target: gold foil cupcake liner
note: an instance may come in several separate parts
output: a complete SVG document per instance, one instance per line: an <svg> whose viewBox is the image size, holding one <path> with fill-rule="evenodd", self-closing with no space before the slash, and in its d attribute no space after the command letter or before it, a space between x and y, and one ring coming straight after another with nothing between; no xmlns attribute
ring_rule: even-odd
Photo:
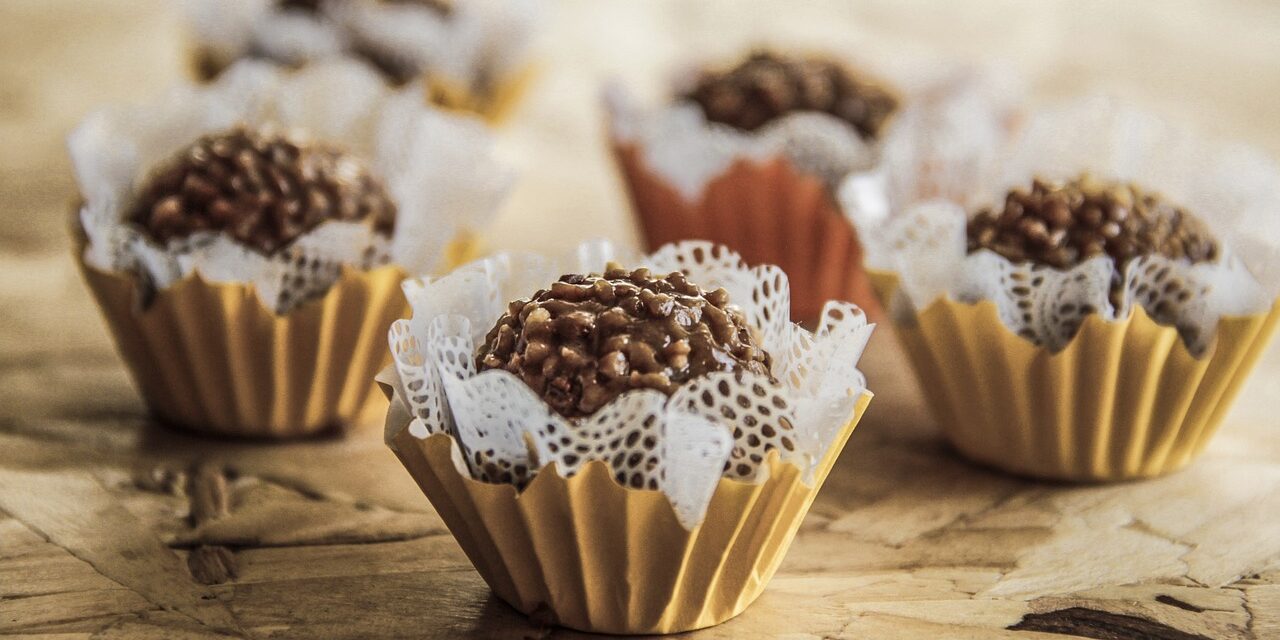
<svg viewBox="0 0 1280 640"><path fill-rule="evenodd" d="M678 521L667 497L662 492L625 488L617 483L605 462L590 462L571 478L563 478L555 469L546 469L521 493L513 485L483 483L459 472L453 458L454 439L440 433L421 440L407 431L408 414L395 400L387 421L401 427L389 444L441 516L482 577L499 597L523 613L563 626L585 631L621 634L667 634L714 626L739 614L759 596L778 567L810 505L872 397L867 392L814 471L813 484L805 484L800 469L769 454L769 480L759 484L720 479L701 525L688 531Z"/></svg>
<svg viewBox="0 0 1280 640"><path fill-rule="evenodd" d="M454 239L445 246L441 259L441 273L446 273L453 269L484 257L486 249L486 245L480 234L469 228L461 228L456 231Z"/></svg>
<svg viewBox="0 0 1280 640"><path fill-rule="evenodd" d="M737 252L750 264L776 264L788 274L791 285L793 319L811 322L819 317L826 300L852 301L874 318L880 317L879 306L862 263L863 252L852 225L845 219L829 189L820 178L800 172L783 156L761 162L739 159L726 172L709 181L695 202L688 201L678 190L646 166L640 147L626 143L613 146L649 251L679 240L700 239L726 245Z"/></svg>
<svg viewBox="0 0 1280 640"><path fill-rule="evenodd" d="M344 430L386 409L372 378L391 361L385 337L392 322L407 315L408 305L399 286L406 275L398 266L388 266L366 271L346 269L325 295L280 316L264 306L251 284L208 282L197 272L158 292L143 306L134 275L103 271L83 262L83 246L77 246L76 259L137 388L151 412L165 424L207 434L274 439L301 437L332 430ZM480 243L474 234L464 233L446 249L446 264L451 267L479 253Z"/></svg>
<svg viewBox="0 0 1280 640"><path fill-rule="evenodd" d="M1201 357L1192 356L1174 327L1159 325L1139 307L1125 320L1110 322L1091 314L1067 347L1055 354L1012 333L1000 320L994 302L966 304L942 297L917 314L911 322L895 322L895 330L908 356L932 412L947 437L961 453L981 463L1023 475L1075 481L1114 481L1158 476L1182 468L1204 450L1275 331L1280 315L1280 300L1265 314L1221 318L1213 346ZM877 275L875 281L891 296L894 278Z"/></svg>
<svg viewBox="0 0 1280 640"><path fill-rule="evenodd" d="M407 303L398 287L405 274L394 266L368 271L347 270L323 297L306 303L286 315L277 315L263 305L252 285L208 282L197 273L157 292L145 309L141 307L135 277L96 269L79 260L82 272L99 305L138 390L154 415L164 423L207 434L265 438L292 438L350 426L367 406L379 401L371 379L390 360L385 348L385 334L391 323L407 314Z"/></svg>

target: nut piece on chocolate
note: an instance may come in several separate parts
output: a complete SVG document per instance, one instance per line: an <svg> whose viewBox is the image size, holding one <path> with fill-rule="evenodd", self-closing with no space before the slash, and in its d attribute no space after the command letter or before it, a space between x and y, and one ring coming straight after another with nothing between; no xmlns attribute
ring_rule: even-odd
<svg viewBox="0 0 1280 640"><path fill-rule="evenodd" d="M883 87L855 76L846 67L832 60L814 57L794 58L767 51L756 51L734 68L722 72L704 71L693 89L681 97L699 104L708 119L748 131L754 130L777 118L798 111L824 112L847 122L866 140L876 139L898 105L898 99Z"/></svg>
<svg viewBox="0 0 1280 640"><path fill-rule="evenodd" d="M270 255L326 220L365 221L383 235L390 235L395 225L396 207L381 182L362 161L333 147L296 141L276 132L238 127L229 131L205 136L159 167L144 184L129 217L158 242L184 237L198 231L223 231L244 245Z"/></svg>
<svg viewBox="0 0 1280 640"><path fill-rule="evenodd" d="M1143 255L1156 254L1193 263L1212 261L1219 255L1219 246L1203 222L1187 211L1131 184L1100 181L1087 174L1063 183L1035 179L1030 191L1016 189L1008 193L1002 210L983 209L968 221L967 232L969 253L986 248L1014 262L1028 261L1065 269L1098 255L1108 255L1120 266L1130 259Z"/></svg>
<svg viewBox="0 0 1280 640"><path fill-rule="evenodd" d="M476 356L477 370L504 369L520 377L556 411L568 418L587 416L629 389L650 388L671 395L682 382L716 371L744 371L769 376L771 357L759 347L739 310L728 303L726 290L704 292L678 272L657 278L644 268L629 271L611 263L603 276L570 274L528 299L514 301L487 336Z"/></svg>

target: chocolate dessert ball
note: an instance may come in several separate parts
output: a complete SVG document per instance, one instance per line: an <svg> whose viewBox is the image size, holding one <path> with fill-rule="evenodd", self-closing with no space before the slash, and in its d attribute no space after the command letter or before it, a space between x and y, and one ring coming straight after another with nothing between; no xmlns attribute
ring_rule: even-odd
<svg viewBox="0 0 1280 640"><path fill-rule="evenodd" d="M968 221L967 232L969 253L986 248L1014 262L1029 261L1065 270L1100 254L1114 259L1118 268L1132 258L1155 254L1192 263L1214 261L1220 253L1219 245L1204 223L1186 210L1132 184L1098 180L1086 174L1065 182L1034 180L1030 190L1016 189L1008 193L1002 209L982 209Z"/></svg>
<svg viewBox="0 0 1280 640"><path fill-rule="evenodd" d="M644 268L628 271L611 263L603 275L567 275L529 298L512 302L485 339L476 356L477 370L502 369L517 375L559 413L571 419L589 415L630 389L648 388L671 394L684 382L705 374L721 371L749 372L769 376L771 357L762 350L740 311L729 303L725 289L704 292L679 272L657 277Z"/></svg>
<svg viewBox="0 0 1280 640"><path fill-rule="evenodd" d="M898 100L892 93L876 83L861 78L836 61L817 57L790 57L767 51L757 51L735 67L726 71L703 71L694 88L682 98L697 102L709 120L751 131L787 114L802 111L822 112L836 117L853 126L864 140L876 139L898 106Z"/></svg>
<svg viewBox="0 0 1280 640"><path fill-rule="evenodd" d="M224 232L243 244L265 254L271 254L327 220L364 221L384 235L390 235L395 225L396 206L382 183L362 160L331 146L264 129L237 128L202 137L156 169L142 187L129 217L157 241L164 242L200 231Z"/></svg>

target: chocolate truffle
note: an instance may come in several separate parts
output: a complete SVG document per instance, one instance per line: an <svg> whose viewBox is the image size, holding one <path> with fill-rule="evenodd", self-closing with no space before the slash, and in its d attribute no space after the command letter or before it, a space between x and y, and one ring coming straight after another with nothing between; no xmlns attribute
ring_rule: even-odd
<svg viewBox="0 0 1280 640"><path fill-rule="evenodd" d="M771 357L762 350L739 309L729 304L726 290L704 292L679 272L654 277L647 269L626 270L611 263L603 275L567 275L530 298L512 302L488 334L476 357L477 370L502 369L517 375L559 413L571 419L590 415L623 392L640 388L654 389L670 395L684 382L705 374L721 371L748 372L769 376Z"/></svg>
<svg viewBox="0 0 1280 640"><path fill-rule="evenodd" d="M264 254L271 254L327 220L365 221L381 234L389 235L394 227L397 208L381 182L361 160L328 145L297 140L281 133L239 127L203 137L160 166L143 186L129 217L157 241L165 242L201 231L219 231Z"/></svg>
<svg viewBox="0 0 1280 640"><path fill-rule="evenodd" d="M794 58L767 51L757 51L735 67L726 71L704 71L693 88L682 97L697 102L709 120L751 132L779 117L798 111L814 111L830 114L852 125L861 137L868 140L877 138L890 117L898 107L898 99L882 86L855 76L849 69L835 61L819 57Z"/></svg>
<svg viewBox="0 0 1280 640"><path fill-rule="evenodd" d="M1095 256L1107 255L1114 259L1118 268L1134 257L1155 254L1192 263L1212 261L1219 255L1219 246L1203 222L1182 208L1168 202L1158 195L1127 183L1101 181L1086 174L1065 182L1033 181L1031 190L1016 189L1008 193L1001 209L982 209L968 221L967 230L969 252L988 249L1014 262L1028 261L1063 269L1069 268Z"/></svg>

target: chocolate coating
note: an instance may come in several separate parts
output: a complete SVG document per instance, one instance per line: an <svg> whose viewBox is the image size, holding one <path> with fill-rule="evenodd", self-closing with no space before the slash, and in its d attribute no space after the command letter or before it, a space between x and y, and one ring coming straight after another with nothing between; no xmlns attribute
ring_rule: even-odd
<svg viewBox="0 0 1280 640"><path fill-rule="evenodd" d="M769 376L771 357L761 349L739 310L728 302L724 289L704 292L679 272L656 278L646 269L627 271L612 263L603 275L568 275L527 299L513 301L489 333L476 355L477 370L504 369L518 376L559 413L570 418L589 415L629 389L648 388L671 394L687 380L716 371L745 371Z"/></svg>
<svg viewBox="0 0 1280 640"><path fill-rule="evenodd" d="M396 206L380 181L362 161L331 146L300 142L278 133L241 127L203 137L160 166L145 182L129 216L155 239L163 242L199 231L222 231L247 246L269 255L326 220L365 221L387 236L395 228Z"/></svg>
<svg viewBox="0 0 1280 640"><path fill-rule="evenodd" d="M1016 189L1008 193L1003 207L998 211L990 208L981 210L968 221L967 232L969 253L987 248L1014 262L1029 261L1065 269L1098 255L1109 255L1120 266L1130 259L1144 255L1157 254L1194 263L1215 260L1220 252L1219 245L1204 223L1186 210L1132 184L1102 181L1083 175L1065 182L1033 181L1031 190Z"/></svg>
<svg viewBox="0 0 1280 640"><path fill-rule="evenodd" d="M704 71L693 89L681 97L698 103L709 120L726 124L743 130L752 131L779 117L798 111L814 111L826 113L845 121L855 128L861 137L868 140L877 138L890 117L898 109L898 99L882 86L855 76L849 69L835 61L816 57L803 58L789 57L767 51L756 51L735 67L726 71Z"/></svg>

